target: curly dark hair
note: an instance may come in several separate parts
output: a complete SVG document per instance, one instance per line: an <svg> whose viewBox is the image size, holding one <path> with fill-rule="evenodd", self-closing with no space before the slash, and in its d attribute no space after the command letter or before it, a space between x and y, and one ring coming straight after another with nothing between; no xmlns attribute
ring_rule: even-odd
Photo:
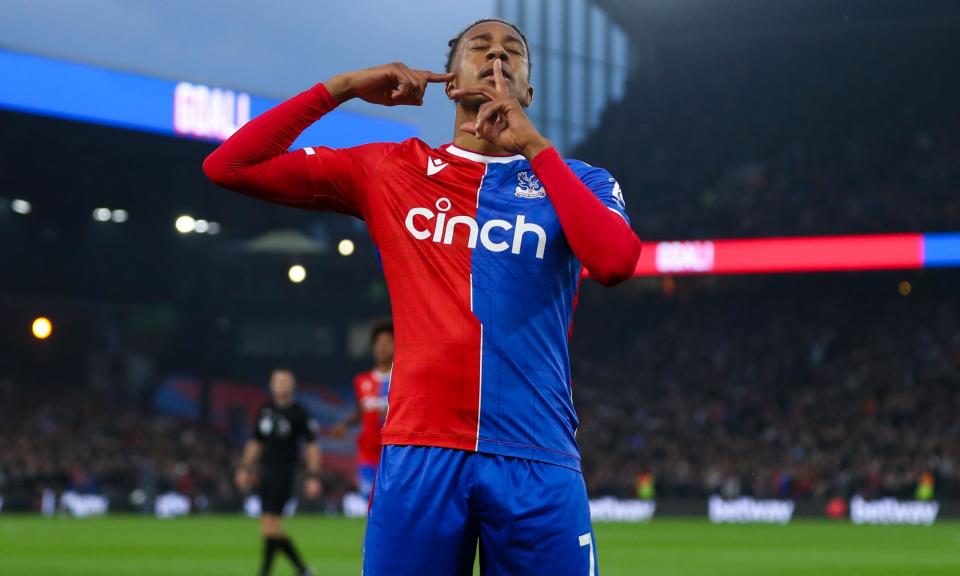
<svg viewBox="0 0 960 576"><path fill-rule="evenodd" d="M456 54L459 43L465 33L472 28L477 25L488 22L497 22L508 26L514 29L520 36L523 42L527 52L528 66L528 75L532 68L532 60L530 52L528 40L522 31L514 24L508 21L497 18L487 18L478 20L472 23L459 32L456 36L448 41L449 50L447 56L445 69L449 73L452 69L453 61Z"/></svg>
<svg viewBox="0 0 960 576"><path fill-rule="evenodd" d="M388 318L380 319L372 323L371 327L370 344L372 347L380 334L390 334L392 337L394 333L394 328L392 320Z"/></svg>

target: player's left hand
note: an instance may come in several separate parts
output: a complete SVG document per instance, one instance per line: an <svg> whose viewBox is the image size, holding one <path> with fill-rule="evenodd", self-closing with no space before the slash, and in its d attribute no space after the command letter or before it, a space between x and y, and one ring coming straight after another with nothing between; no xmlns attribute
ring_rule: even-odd
<svg viewBox="0 0 960 576"><path fill-rule="evenodd" d="M308 499L316 499L322 494L322 485L319 479L311 477L304 480L304 496Z"/></svg>
<svg viewBox="0 0 960 576"><path fill-rule="evenodd" d="M524 112L523 107L517 99L510 96L502 70L502 60L497 60L494 64L494 86L480 84L463 89L454 89L449 92L450 98L460 98L464 96L484 96L488 101L481 105L475 122L461 124L461 129L497 146L508 152L519 153L530 159L543 150L550 147L551 143L538 132Z"/></svg>

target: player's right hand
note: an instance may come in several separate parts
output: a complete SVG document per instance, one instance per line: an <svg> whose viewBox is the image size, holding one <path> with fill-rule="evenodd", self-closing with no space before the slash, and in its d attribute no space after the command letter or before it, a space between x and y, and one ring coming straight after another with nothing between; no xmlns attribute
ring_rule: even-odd
<svg viewBox="0 0 960 576"><path fill-rule="evenodd" d="M431 83L447 83L454 79L454 73L438 73L410 68L399 62L355 71L335 76L324 84L335 100L341 103L352 98L358 98L371 103L387 106L404 105L421 106L427 85Z"/></svg>

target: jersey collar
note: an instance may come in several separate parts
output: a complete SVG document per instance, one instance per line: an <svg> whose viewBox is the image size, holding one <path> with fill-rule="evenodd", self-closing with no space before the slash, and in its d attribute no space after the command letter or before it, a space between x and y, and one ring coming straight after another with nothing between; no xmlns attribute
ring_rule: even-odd
<svg viewBox="0 0 960 576"><path fill-rule="evenodd" d="M444 149L447 153L476 162L485 163L508 163L524 159L524 156L520 155L501 156L495 155L485 155L470 151L457 147L453 144L449 144Z"/></svg>

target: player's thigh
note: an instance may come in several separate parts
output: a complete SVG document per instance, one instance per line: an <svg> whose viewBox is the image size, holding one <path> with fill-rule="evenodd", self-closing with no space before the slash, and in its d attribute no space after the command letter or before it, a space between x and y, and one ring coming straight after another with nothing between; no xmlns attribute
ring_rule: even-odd
<svg viewBox="0 0 960 576"><path fill-rule="evenodd" d="M477 534L469 512L466 492L472 467L467 452L442 448L407 446L385 446L376 476L366 531L364 551L364 576L471 575L474 562Z"/></svg>
<svg viewBox="0 0 960 576"><path fill-rule="evenodd" d="M497 456L487 457L481 476L484 488L480 517L480 548L482 575L489 576L524 574L549 574L553 576L594 576L599 573L595 540L591 526L588 497L582 475L574 470L546 463Z"/></svg>

